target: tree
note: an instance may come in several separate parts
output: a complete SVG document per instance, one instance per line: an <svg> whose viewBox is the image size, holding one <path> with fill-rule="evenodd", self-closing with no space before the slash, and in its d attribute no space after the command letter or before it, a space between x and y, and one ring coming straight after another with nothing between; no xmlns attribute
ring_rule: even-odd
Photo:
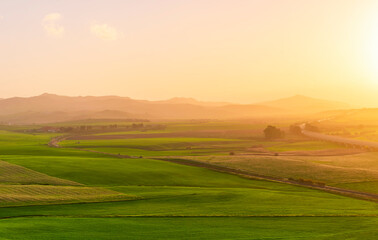
<svg viewBox="0 0 378 240"><path fill-rule="evenodd" d="M293 134L297 135L301 135L302 133L302 132L301 128L297 125L291 125L289 131Z"/></svg>
<svg viewBox="0 0 378 240"><path fill-rule="evenodd" d="M284 135L284 131L283 131L278 128L274 126L268 125L264 130L264 132L265 138L271 140L276 139L283 138L285 134Z"/></svg>
<svg viewBox="0 0 378 240"><path fill-rule="evenodd" d="M315 132L320 132L319 128L318 127L307 123L305 126L305 130Z"/></svg>

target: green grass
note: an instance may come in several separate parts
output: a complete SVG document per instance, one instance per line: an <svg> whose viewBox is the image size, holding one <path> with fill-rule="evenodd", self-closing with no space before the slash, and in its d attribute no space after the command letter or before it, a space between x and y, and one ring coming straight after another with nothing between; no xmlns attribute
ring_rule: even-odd
<svg viewBox="0 0 378 240"><path fill-rule="evenodd" d="M256 182L255 188L219 188L169 187L154 187L122 186L110 188L112 190L125 193L129 196L134 196L138 199L126 201L94 203L55 205L28 206L13 208L1 208L0 217L37 216L93 217L140 216L214 216L278 216L290 216L294 217L301 216L378 216L377 203L359 200L346 197L308 189L291 186L271 184L261 181L259 186Z"/></svg>
<svg viewBox="0 0 378 240"><path fill-rule="evenodd" d="M147 157L152 156L174 156L197 155L205 155L209 154L214 155L227 155L229 152L244 149L256 143L256 141L250 141L234 139L206 138L140 138L136 139L124 139L102 140L87 140L81 141L73 140L69 140L61 142L60 145L64 147L69 147L87 149L108 153L135 156L143 156Z"/></svg>
<svg viewBox="0 0 378 240"><path fill-rule="evenodd" d="M34 239L38 240L57 239L149 239L241 239L259 240L264 239L276 240L281 239L289 240L294 239L328 240L355 239L375 239L378 234L377 226L378 218L368 218L364 217L352 218L341 217L333 218L312 217L286 218L235 218L231 217L207 218L87 218L59 218L55 217L47 218L36 218L0 219L0 239Z"/></svg>
<svg viewBox="0 0 378 240"><path fill-rule="evenodd" d="M145 158L137 159L123 159L79 150L64 148L60 149L49 148L46 144L53 135L49 134L30 135L17 133L1 132L0 137L0 159L8 164L14 164L41 174L76 182L87 186L75 194L80 198L90 197L91 193L84 193L102 187L101 191L124 193L128 198L110 202L78 203L70 198L78 187L62 187L66 189L60 192L61 187L55 186L0 185L0 195L17 197L28 204L47 204L0 208L0 218L10 218L0 220L0 239L197 239L360 239L373 239L377 234L377 217L367 217L378 215L378 204L300 187L259 180L251 180L202 168L181 165L163 161ZM260 145L255 141L243 141L231 139L197 138L153 138L141 139L81 141L79 145L72 141L63 142L69 146L79 147L88 146L95 150L117 151L122 150L131 155L160 156L160 154L181 155L197 151L201 154L214 154L221 149L226 152L232 149L241 149L253 145ZM269 173L278 173L291 168L287 161L270 168ZM198 125L199 130L214 127L225 126L224 123L205 123ZM250 166L257 167L270 164L269 160L260 158L259 162L249 161ZM218 165L218 157L231 160L230 156L212 156ZM49 197L58 197L63 205L53 201ZM319 159L313 159L310 166L314 166ZM245 128L248 126L228 126L231 128ZM309 168L305 172L311 173L313 169ZM289 159L293 162L301 162L296 159ZM363 164L374 164L369 160ZM292 172L298 165L292 165ZM191 126L179 126L187 129ZM98 197L98 201L107 201ZM273 143L267 143L263 146L268 146ZM101 196L96 193L91 196ZM191 150L185 149L189 145Z"/></svg>
<svg viewBox="0 0 378 240"><path fill-rule="evenodd" d="M188 146L205 144L214 143L219 143L236 142L242 142L242 140L234 139L210 138L138 138L136 139L119 139L97 140L69 140L63 141L59 144L64 147L83 147L81 148L90 147L108 146L119 147L123 147L138 148L154 150L160 150L169 149L173 147L180 148L184 148Z"/></svg>
<svg viewBox="0 0 378 240"><path fill-rule="evenodd" d="M119 135L136 134L152 134L152 133L156 134L161 133L166 133L170 131L164 130L154 130L138 131L134 130L132 131L123 131L107 132L92 134L94 136L111 135Z"/></svg>
<svg viewBox="0 0 378 240"><path fill-rule="evenodd" d="M154 157L163 156L193 156L210 154L213 155L229 155L229 152L235 150L229 147L227 148L205 148L193 147L189 150L174 149L170 150L158 150L160 151L152 150L148 150L133 148L106 147L97 147L95 148L86 148L84 149L98 151L106 153L118 154L132 156Z"/></svg>
<svg viewBox="0 0 378 240"><path fill-rule="evenodd" d="M132 185L177 186L205 186L210 187L214 186L233 187L247 187L252 185L252 181L235 176L216 172L206 169L181 165L157 160L147 159L122 159L111 157L74 157L70 156L66 157L56 156L20 156L14 155L12 156L3 156L3 160L15 164L23 166L36 171L44 173L48 175L69 180L88 185L105 186Z"/></svg>

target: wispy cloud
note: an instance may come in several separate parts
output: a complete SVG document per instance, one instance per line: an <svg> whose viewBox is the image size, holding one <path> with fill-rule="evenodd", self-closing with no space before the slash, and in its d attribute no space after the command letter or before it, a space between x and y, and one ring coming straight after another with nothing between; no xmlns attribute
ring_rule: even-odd
<svg viewBox="0 0 378 240"><path fill-rule="evenodd" d="M120 38L122 34L115 28L106 24L93 24L92 26L91 24L90 30L93 35L101 39L106 40L116 40Z"/></svg>
<svg viewBox="0 0 378 240"><path fill-rule="evenodd" d="M65 30L63 26L58 23L62 18L62 15L59 13L49 13L51 14L47 14L43 19L42 24L45 31L47 35L54 37L62 37L64 34Z"/></svg>

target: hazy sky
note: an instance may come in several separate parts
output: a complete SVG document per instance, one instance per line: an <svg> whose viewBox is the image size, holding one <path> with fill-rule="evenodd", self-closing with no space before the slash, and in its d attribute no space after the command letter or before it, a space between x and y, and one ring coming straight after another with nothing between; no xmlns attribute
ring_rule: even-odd
<svg viewBox="0 0 378 240"><path fill-rule="evenodd" d="M0 0L0 97L39 95L44 92L66 95L118 95L141 99L164 99L176 96L197 98L201 100L217 100L249 103L300 94L378 107L378 1L372 0L150 0Z"/></svg>

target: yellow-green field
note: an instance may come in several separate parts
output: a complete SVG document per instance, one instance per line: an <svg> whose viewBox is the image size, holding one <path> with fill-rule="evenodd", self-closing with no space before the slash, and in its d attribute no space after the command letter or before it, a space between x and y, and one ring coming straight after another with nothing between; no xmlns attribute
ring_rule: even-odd
<svg viewBox="0 0 378 240"><path fill-rule="evenodd" d="M374 193L374 184L377 179L374 153L322 157L315 155L322 151L336 152L341 155L345 149L332 144L322 143L291 135L284 139L269 141L262 137L263 125L229 122L183 123L173 122L175 127L167 128L173 133L208 134L209 136L189 136L163 137L161 132L144 132L139 134L153 134L143 137L121 138L125 133L97 134L86 139L74 139L61 142L61 148L53 148L46 145L56 134L45 133L29 134L20 132L20 126L11 131L1 131L0 137L0 239L123 239L127 236L131 239L334 239L359 238L374 239L377 233L376 226L378 207L376 202L362 200L293 185L267 181L250 179L201 167L184 165L161 160L178 157L246 170L250 172L270 176L303 178L323 181L329 184ZM303 152L312 154L312 156L294 155ZM362 159L360 169L353 166ZM134 158L126 158L117 154L130 155ZM345 224L352 225L353 228L345 229ZM95 139L104 135L107 139Z"/></svg>
<svg viewBox="0 0 378 240"><path fill-rule="evenodd" d="M91 202L122 201L129 200L135 198L135 197L113 191L108 189L92 187L80 187L58 186L30 185L0 185L0 207L9 206L41 205L50 204L59 204Z"/></svg>
<svg viewBox="0 0 378 240"><path fill-rule="evenodd" d="M0 160L0 184L4 183L11 184L32 184L55 185L65 185L69 186L70 185L75 186L80 184L76 182L63 179L49 176L45 174L25 168L21 166L13 164Z"/></svg>
<svg viewBox="0 0 378 240"><path fill-rule="evenodd" d="M343 187L350 189L358 190L375 193L378 193L378 163L376 159L378 159L378 153L363 153L359 154L336 156L245 156L241 155L237 156L193 156L181 157L184 159L189 159L211 163L238 169L242 169L254 173L268 176L272 176L281 178L308 179L325 183L329 185Z"/></svg>

